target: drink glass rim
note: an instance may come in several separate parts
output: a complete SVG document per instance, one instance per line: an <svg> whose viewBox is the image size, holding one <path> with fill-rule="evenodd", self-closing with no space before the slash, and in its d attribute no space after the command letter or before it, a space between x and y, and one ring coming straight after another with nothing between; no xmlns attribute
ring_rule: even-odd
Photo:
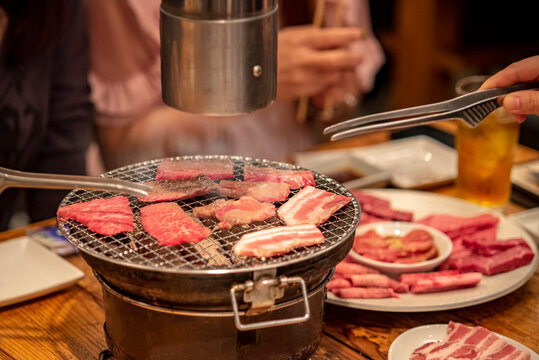
<svg viewBox="0 0 539 360"><path fill-rule="evenodd" d="M470 75L472 76L467 76L460 79L456 82L455 87L455 92L457 96L464 95L477 90L490 76L486 75Z"/></svg>

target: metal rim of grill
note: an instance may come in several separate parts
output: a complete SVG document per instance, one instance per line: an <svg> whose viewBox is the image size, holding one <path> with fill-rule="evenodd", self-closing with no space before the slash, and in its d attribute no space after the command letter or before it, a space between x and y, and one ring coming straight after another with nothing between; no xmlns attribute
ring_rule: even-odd
<svg viewBox="0 0 539 360"><path fill-rule="evenodd" d="M62 234L81 251L89 255L124 266L153 271L192 274L225 274L250 271L266 270L309 260L330 251L352 235L359 221L359 206L356 199L345 187L328 177L313 171L316 188L351 197L352 201L332 215L328 220L319 226L326 241L320 245L294 249L289 253L269 258L237 257L232 253L232 247L243 234L271 227L285 225L276 215L262 222L257 222L246 225L237 225L228 230L216 229L218 219L200 219L204 225L213 230L210 237L198 243L188 243L172 246L162 246L152 237L144 231L140 222L140 208L152 204L139 201L136 197L123 194L130 200L130 206L133 211L135 231L107 237L97 234L75 221L58 217L58 225ZM169 160L192 160L231 159L234 164L234 180L243 180L243 166L247 164L289 170L309 170L291 164L247 157L217 155L170 157ZM138 182L154 180L157 168L163 158L125 166L105 173L100 176ZM61 202L60 207L101 198L109 198L120 194L102 191L73 190ZM208 204L221 197L214 192L204 196L176 201L190 216L194 207ZM285 202L275 202L276 210ZM290 198L301 189L291 190Z"/></svg>

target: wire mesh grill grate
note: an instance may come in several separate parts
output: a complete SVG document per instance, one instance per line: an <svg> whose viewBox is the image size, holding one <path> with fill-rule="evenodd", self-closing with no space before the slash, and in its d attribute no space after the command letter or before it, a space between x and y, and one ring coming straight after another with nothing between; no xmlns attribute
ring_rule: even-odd
<svg viewBox="0 0 539 360"><path fill-rule="evenodd" d="M359 206L355 199L337 212L319 227L325 238L324 244L308 247L297 248L286 254L265 259L237 257L232 253L232 247L243 234L271 227L285 225L276 215L264 221L245 225L235 226L227 230L217 229L218 219L201 219L203 224L214 231L210 237L198 243L189 243L173 246L162 246L152 237L144 231L140 222L140 208L150 204L139 201L135 196L127 196L134 214L135 231L128 233L124 233L112 236L105 236L97 234L75 221L58 218L59 227L64 236L82 251L107 260L154 270L180 271L205 270L222 270L245 269L284 265L317 255L332 248L351 236L359 220ZM153 181L161 159L131 165L105 173L103 176L136 182ZM209 159L230 158L234 163L234 180L243 180L243 168L246 164L292 170L303 169L293 165L274 161L232 156L186 156L173 159ZM110 192L98 191L74 190L63 199L60 207L81 202L85 202L99 198L107 198L119 195ZM347 189L335 181L323 175L313 172L317 188L341 195L352 196ZM207 205L219 198L218 194L213 193L176 202L190 215L194 207ZM298 189L291 191L290 197L297 193ZM275 202L276 209L284 203Z"/></svg>

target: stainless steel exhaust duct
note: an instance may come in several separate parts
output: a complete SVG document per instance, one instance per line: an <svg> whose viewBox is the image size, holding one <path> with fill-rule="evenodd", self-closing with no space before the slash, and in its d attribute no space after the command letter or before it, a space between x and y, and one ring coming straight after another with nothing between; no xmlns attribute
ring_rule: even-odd
<svg viewBox="0 0 539 360"><path fill-rule="evenodd" d="M274 101L276 95L277 27L278 23L277 0L161 0L161 46L162 96L165 104L183 111L209 115L231 115L249 112L266 107Z"/></svg>

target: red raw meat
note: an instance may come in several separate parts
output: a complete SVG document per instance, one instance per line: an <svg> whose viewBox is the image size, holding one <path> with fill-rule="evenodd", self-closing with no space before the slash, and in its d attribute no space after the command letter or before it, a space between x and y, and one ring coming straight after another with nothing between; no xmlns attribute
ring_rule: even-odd
<svg viewBox="0 0 539 360"><path fill-rule="evenodd" d="M416 222L418 223L433 227L447 234L452 239L465 235L474 233L478 230L491 227L495 225L499 222L499 219L490 213L488 213L470 217L465 217L443 214L437 214L431 215Z"/></svg>
<svg viewBox="0 0 539 360"><path fill-rule="evenodd" d="M195 177L199 175L205 175L212 179L218 179L233 178L234 165L231 159L209 159L193 160L179 159L181 160L164 159L158 166L155 180L174 180Z"/></svg>
<svg viewBox="0 0 539 360"><path fill-rule="evenodd" d="M360 264L347 262L341 262L335 266L335 274L340 274L345 277L354 274L366 274L371 273L376 274L380 272L376 269L371 268Z"/></svg>
<svg viewBox="0 0 539 360"><path fill-rule="evenodd" d="M308 185L313 186L315 185L314 177L312 171L306 170L286 170L267 167L262 167L251 165L244 165L244 181L261 182L270 182L285 183L289 185L291 189L297 189Z"/></svg>
<svg viewBox="0 0 539 360"><path fill-rule="evenodd" d="M152 189L148 196L137 198L141 201L148 202L169 201L186 199L204 195L216 190L217 186L210 178L205 175L200 175L196 177L174 180L166 180L145 182L144 184L149 185Z"/></svg>
<svg viewBox="0 0 539 360"><path fill-rule="evenodd" d="M411 253L425 252L434 250L434 253L429 257L425 257L428 259L435 256L437 253L436 249L434 249L434 244L432 235L428 232L424 230L420 229L416 229L411 231L402 238L403 247L404 251Z"/></svg>
<svg viewBox="0 0 539 360"><path fill-rule="evenodd" d="M429 279L437 277L435 276L446 275L454 275L460 273L456 270L445 270L447 271L443 271L424 273L405 273L400 275L399 277L399 281L406 284L411 285L417 281L417 280L424 279Z"/></svg>
<svg viewBox="0 0 539 360"><path fill-rule="evenodd" d="M352 287L352 285L350 281L346 279L342 278L335 278L335 277L330 280L326 286L327 290L330 290L344 288Z"/></svg>
<svg viewBox="0 0 539 360"><path fill-rule="evenodd" d="M404 293L408 292L409 288L407 284L403 284L390 278L385 275L381 274L354 274L346 276L352 283L353 287L374 287L389 288L393 289L396 293Z"/></svg>
<svg viewBox="0 0 539 360"><path fill-rule="evenodd" d="M280 226L266 229L246 234L242 236L238 242L234 245L233 250L236 255L263 257L269 257L289 252L295 248L320 244L324 243L324 236L316 226L309 224L304 225L286 226Z"/></svg>
<svg viewBox="0 0 539 360"><path fill-rule="evenodd" d="M348 288L342 288L331 290L334 294L341 298L389 298L387 297L399 298L398 294L394 290L390 288L370 287L352 287Z"/></svg>
<svg viewBox="0 0 539 360"><path fill-rule="evenodd" d="M141 208L141 221L144 228L147 233L152 236L158 241L160 245L177 245L188 242L198 242L206 238L211 234L211 230L207 228L186 214L177 203L158 203L150 205Z"/></svg>
<svg viewBox="0 0 539 360"><path fill-rule="evenodd" d="M486 256L478 255L473 253L467 256L452 260L449 265L450 268L465 272L475 271L480 272L486 275L494 275L500 273L509 271L528 264L532 261L535 255L528 245L526 243L525 245L515 246L492 256Z"/></svg>
<svg viewBox="0 0 539 360"><path fill-rule="evenodd" d="M279 216L287 225L308 224L313 224L317 226L324 222L335 212L350 202L352 198L347 196L339 195L310 186L306 186L291 198L277 210Z"/></svg>
<svg viewBox="0 0 539 360"><path fill-rule="evenodd" d="M359 225L364 225L377 222L387 221L388 220L384 219L371 215L367 213L362 209L362 211L360 215L360 220Z"/></svg>
<svg viewBox="0 0 539 360"><path fill-rule="evenodd" d="M467 272L469 273L453 274L439 275L426 278L420 278L411 284L410 287L411 292L415 294L439 292L477 286L476 285L482 280L482 274L478 272Z"/></svg>
<svg viewBox="0 0 539 360"><path fill-rule="evenodd" d="M406 264L410 264L424 261L429 260L435 258L438 254L438 253L437 249L433 246L423 252L418 252L414 248L415 252L409 252L410 255L407 255L406 257L395 259L394 263Z"/></svg>
<svg viewBox="0 0 539 360"><path fill-rule="evenodd" d="M218 192L220 196L226 197L237 198L244 196L249 196L254 198L259 201L268 202L281 202L286 200L290 193L290 187L287 183L267 182L237 181L228 180L221 180L219 184Z"/></svg>
<svg viewBox="0 0 539 360"><path fill-rule="evenodd" d="M476 237L463 236L463 245L470 249L475 253L479 255L492 256L504 251L510 248L517 246L523 246L528 247L528 245L524 239L520 238L514 238L501 241L494 239L479 239Z"/></svg>
<svg viewBox="0 0 539 360"><path fill-rule="evenodd" d="M59 209L57 215L63 218L74 220L88 227L89 230L99 234L109 236L134 230L133 219L133 214L129 204L129 200L123 196L117 196L106 199L97 199L86 202L65 206Z"/></svg>
<svg viewBox="0 0 539 360"><path fill-rule="evenodd" d="M216 211L225 204L233 202L234 200L217 199L213 202L207 205L197 207L193 208L193 215L199 218L203 218L203 219L216 217Z"/></svg>
<svg viewBox="0 0 539 360"><path fill-rule="evenodd" d="M387 220L404 221L412 221L413 217L413 213L407 211L403 211L392 209L389 201L370 195L358 190L355 190L351 192L356 198L361 205L361 209L363 213L367 213L372 216L383 219Z"/></svg>

